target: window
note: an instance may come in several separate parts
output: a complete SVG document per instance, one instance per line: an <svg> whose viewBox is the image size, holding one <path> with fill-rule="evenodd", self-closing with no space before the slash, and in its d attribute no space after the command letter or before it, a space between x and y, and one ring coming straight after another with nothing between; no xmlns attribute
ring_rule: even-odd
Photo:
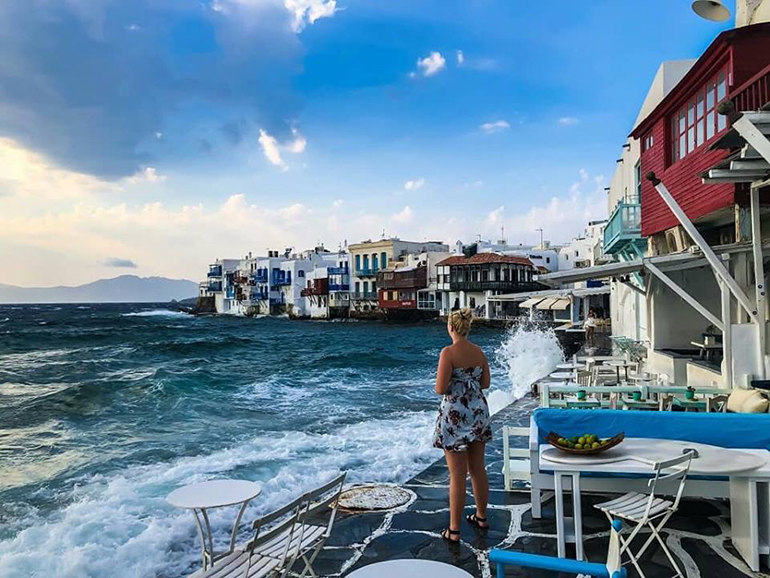
<svg viewBox="0 0 770 578"><path fill-rule="evenodd" d="M642 142L642 152L645 152L651 148L654 144L654 138L652 132L649 132L643 137Z"/></svg>
<svg viewBox="0 0 770 578"><path fill-rule="evenodd" d="M550 264L550 257L546 257L546 263L549 264Z"/></svg>
<svg viewBox="0 0 770 578"><path fill-rule="evenodd" d="M471 308L475 308L476 306L476 302L475 297L471 297L470 300L470 306Z"/></svg>
<svg viewBox="0 0 770 578"><path fill-rule="evenodd" d="M683 158L704 144L726 128L727 124L726 117L717 113L717 107L727 96L728 73L725 67L696 92L692 98L670 118L670 160L671 164Z"/></svg>
<svg viewBox="0 0 770 578"><path fill-rule="evenodd" d="M373 254L372 257L372 268L375 270L379 269L378 268L378 258L376 254Z"/></svg>
<svg viewBox="0 0 770 578"><path fill-rule="evenodd" d="M641 202L642 182L641 161L636 163L634 168L635 184L636 198L631 201L639 204Z"/></svg>
<svg viewBox="0 0 770 578"><path fill-rule="evenodd" d="M369 269L369 257L368 255L364 255L363 258L363 268L365 269Z"/></svg>
<svg viewBox="0 0 770 578"><path fill-rule="evenodd" d="M305 272L303 270L299 270L297 274L297 277L300 278L304 278L305 276Z"/></svg>
<svg viewBox="0 0 770 578"><path fill-rule="evenodd" d="M380 256L380 261L382 269L387 267L387 256L386 252L382 252Z"/></svg>
<svg viewBox="0 0 770 578"><path fill-rule="evenodd" d="M356 255L355 258L355 267L358 272L361 268L361 262L360 255Z"/></svg>
<svg viewBox="0 0 770 578"><path fill-rule="evenodd" d="M376 286L376 282L373 281L372 284L372 289L371 287L372 292L376 292L377 290Z"/></svg>
<svg viewBox="0 0 770 578"><path fill-rule="evenodd" d="M360 282L356 281L355 284L355 293L360 293Z"/></svg>
<svg viewBox="0 0 770 578"><path fill-rule="evenodd" d="M368 281L364 281L363 284L363 289L364 293L368 293L369 291L369 283Z"/></svg>

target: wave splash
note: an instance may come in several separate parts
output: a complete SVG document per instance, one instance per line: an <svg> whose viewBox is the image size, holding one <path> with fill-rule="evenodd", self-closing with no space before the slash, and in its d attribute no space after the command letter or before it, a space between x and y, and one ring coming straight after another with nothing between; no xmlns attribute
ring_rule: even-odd
<svg viewBox="0 0 770 578"><path fill-rule="evenodd" d="M492 390L488 396L490 411L496 413L511 403L521 398L529 392L531 384L552 372L564 359L564 353L553 329L545 324L534 322L525 322L510 328L502 342L495 352L495 359L504 369L508 378L507 386Z"/></svg>
<svg viewBox="0 0 770 578"><path fill-rule="evenodd" d="M127 313L122 314L123 317L189 317L189 314L181 311L174 311L166 309L159 309L155 310L149 310L137 312L133 312Z"/></svg>

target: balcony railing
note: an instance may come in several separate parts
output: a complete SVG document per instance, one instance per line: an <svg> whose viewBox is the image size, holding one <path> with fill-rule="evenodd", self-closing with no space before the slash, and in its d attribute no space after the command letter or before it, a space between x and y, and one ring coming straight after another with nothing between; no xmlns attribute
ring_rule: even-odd
<svg viewBox="0 0 770 578"><path fill-rule="evenodd" d="M451 280L449 284L450 291L475 291L500 290L513 293L516 292L535 290L542 287L534 281L467 281Z"/></svg>
<svg viewBox="0 0 770 578"><path fill-rule="evenodd" d="M333 291L348 291L350 290L350 286L349 284L345 284L329 283L328 287L330 292Z"/></svg>
<svg viewBox="0 0 770 578"><path fill-rule="evenodd" d="M770 65L768 65L753 77L731 92L730 97L734 103L737 110L742 112L753 111L757 111L761 109L770 102Z"/></svg>
<svg viewBox="0 0 770 578"><path fill-rule="evenodd" d="M605 254L614 254L620 252L628 241L638 241L642 239L641 234L641 204L622 201L616 207L612 213L608 222L604 230L603 249Z"/></svg>
<svg viewBox="0 0 770 578"><path fill-rule="evenodd" d="M268 281L268 275L266 271L261 271L263 272L257 271L253 276L254 280L258 283L267 283Z"/></svg>
<svg viewBox="0 0 770 578"><path fill-rule="evenodd" d="M327 270L328 275L345 275L349 274L349 268L347 267L328 267Z"/></svg>
<svg viewBox="0 0 770 578"><path fill-rule="evenodd" d="M208 291L217 292L222 291L222 283L223 282L220 281L216 282L209 282L207 287Z"/></svg>
<svg viewBox="0 0 770 578"><path fill-rule="evenodd" d="M221 277L222 275L222 267L220 266L210 266L210 269L207 275L209 277Z"/></svg>
<svg viewBox="0 0 770 578"><path fill-rule="evenodd" d="M378 296L376 292L370 292L353 292L350 297L355 300L377 300Z"/></svg>
<svg viewBox="0 0 770 578"><path fill-rule="evenodd" d="M376 276L380 269L376 267L371 268L360 268L355 270L355 275L361 277L372 276Z"/></svg>

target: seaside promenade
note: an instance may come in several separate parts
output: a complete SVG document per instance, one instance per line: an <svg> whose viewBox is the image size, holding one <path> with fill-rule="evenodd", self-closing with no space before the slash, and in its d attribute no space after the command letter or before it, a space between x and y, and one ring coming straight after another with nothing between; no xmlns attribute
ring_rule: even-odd
<svg viewBox="0 0 770 578"><path fill-rule="evenodd" d="M528 426L530 414L537 406L537 400L527 397L510 405L493 417L494 440L487 446L487 467L490 485L489 530L481 533L463 521L460 544L448 544L439 534L448 525L448 471L442 458L403 485L416 495L411 503L389 512L341 513L329 542L317 561L316 570L323 576L342 576L359 567L379 561L411 558L441 561L455 565L480 578L489 578L491 574L487 559L487 552L493 547L556 556L556 525L553 499L544 503L542 519L533 519L530 512L530 495L527 490L507 492L503 489L502 464L502 425ZM686 499L663 532L667 543L688 578L712 576L727 578L765 575L753 573L744 563L729 541L729 506L726 502ZM609 532L606 518L592 506L604 500L601 495L583 495L583 521L586 555L590 561L600 562L606 559ZM642 567L649 578L670 577L671 570L660 548L650 548L641 559ZM554 573L538 570L509 568L506 577L552 577ZM474 512L474 503L469 481L467 495L466 514ZM574 549L568 546L568 556L574 556ZM635 571L629 567L629 576L636 576Z"/></svg>

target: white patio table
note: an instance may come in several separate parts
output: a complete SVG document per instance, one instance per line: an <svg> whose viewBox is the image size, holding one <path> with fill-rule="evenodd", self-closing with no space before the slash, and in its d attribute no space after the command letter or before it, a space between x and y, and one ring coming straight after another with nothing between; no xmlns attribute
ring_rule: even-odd
<svg viewBox="0 0 770 578"><path fill-rule="evenodd" d="M167 500L171 505L193 511L201 542L203 566L204 570L215 563L219 559L233 552L235 548L235 541L239 525L248 503L262 492L260 484L244 480L213 480L177 488L167 496ZM216 554L214 550L212 531L207 510L215 508L237 505L241 503L231 534L229 551Z"/></svg>
<svg viewBox="0 0 770 578"><path fill-rule="evenodd" d="M618 383L620 383L620 369L623 368L625 372L626 381L628 381L628 369L636 364L625 360L608 360L603 363L605 365L611 366L616 368L616 371Z"/></svg>
<svg viewBox="0 0 770 578"><path fill-rule="evenodd" d="M583 559L580 481L580 473L623 474L652 474L652 464L673 458L690 449L695 449L698 455L691 463L690 473L699 475L730 476L732 512L751 509L752 497L748 491L739 491L733 496L734 480L743 480L764 469L770 470L768 463L770 452L763 450L738 450L682 441L638 438L626 438L623 443L600 454L591 456L580 456L560 451L548 445L541 446L539 463L540 471L553 471L555 492L557 535L557 552L559 557L566 557L566 541L575 542L577 559ZM574 519L564 518L564 500L563 491L565 478L570 479L572 486ZM749 521L740 523L746 533L751 534ZM755 521L757 509L755 505L753 512ZM623 493L625 489L619 488L617 493ZM747 556L736 544L742 555ZM750 545L743 549L752 549Z"/></svg>
<svg viewBox="0 0 770 578"><path fill-rule="evenodd" d="M471 574L455 566L437 561L414 559L394 560L374 563L363 567L348 574L348 578L472 578Z"/></svg>

